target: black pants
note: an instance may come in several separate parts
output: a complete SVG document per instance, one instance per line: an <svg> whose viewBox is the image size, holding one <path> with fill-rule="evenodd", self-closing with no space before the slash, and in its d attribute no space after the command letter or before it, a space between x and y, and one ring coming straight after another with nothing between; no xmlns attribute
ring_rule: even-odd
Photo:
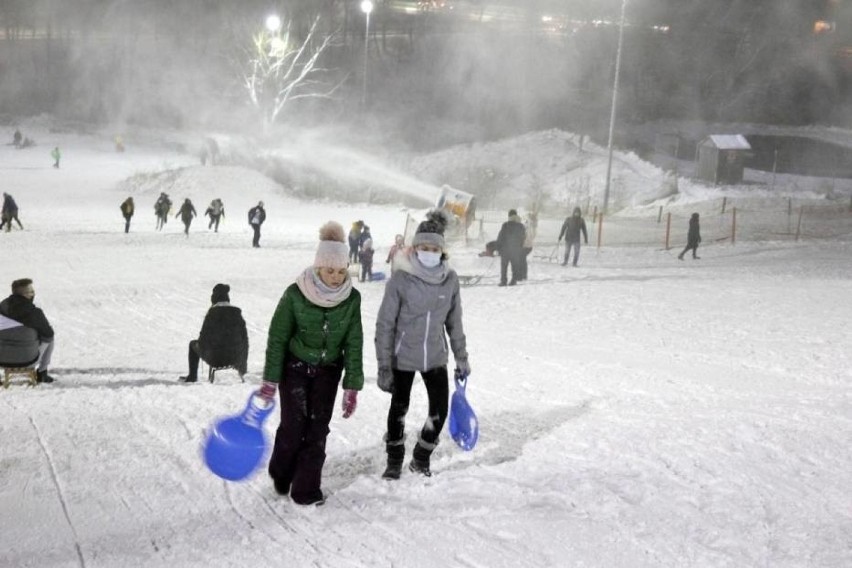
<svg viewBox="0 0 852 568"><path fill-rule="evenodd" d="M185 228L184 233L188 236L189 231L192 220L190 219L188 220L182 220Z"/></svg>
<svg viewBox="0 0 852 568"><path fill-rule="evenodd" d="M437 443L448 414L449 383L447 369L445 365L421 373L428 394L428 416L420 432L420 438L431 447ZM386 442L391 443L403 440L406 416L409 408L410 398L415 372L393 369L394 385L390 408L388 413Z"/></svg>
<svg viewBox="0 0 852 568"><path fill-rule="evenodd" d="M519 280L522 272L520 258L523 253L511 253L503 254L501 251L501 275L500 282L504 285L507 281L507 268L511 263L512 276L511 283L514 283Z"/></svg>
<svg viewBox="0 0 852 568"><path fill-rule="evenodd" d="M132 216L124 216L125 222L125 231L123 232L128 233L129 231Z"/></svg>
<svg viewBox="0 0 852 568"><path fill-rule="evenodd" d="M299 360L292 360L285 364L284 376L279 386L281 420L276 435L268 470L271 477L286 486L290 485L290 497L297 503L311 502L320 495L322 470L326 456L325 447L339 382L343 371L342 365L314 366Z"/></svg>
<svg viewBox="0 0 852 568"><path fill-rule="evenodd" d="M218 232L218 229L220 221L220 215L211 215L210 218L210 222L207 229L214 228L215 225L215 232Z"/></svg>
<svg viewBox="0 0 852 568"><path fill-rule="evenodd" d="M362 263L361 269L361 273L360 282L368 282L372 280L372 262L368 263Z"/></svg>
<svg viewBox="0 0 852 568"><path fill-rule="evenodd" d="M697 250L699 243L697 242L689 242L684 249L678 257L681 258L690 250L692 250L692 255L695 259L697 255Z"/></svg>
<svg viewBox="0 0 852 568"><path fill-rule="evenodd" d="M193 340L189 342L188 351L188 364L189 372L188 377L191 379L197 379L198 369L200 358L198 340Z"/></svg>
<svg viewBox="0 0 852 568"><path fill-rule="evenodd" d="M524 247L521 254L519 258L519 271L516 280L520 281L522 280L526 280L528 276L528 257L532 251L532 247Z"/></svg>
<svg viewBox="0 0 852 568"><path fill-rule="evenodd" d="M253 234L253 238L252 245L255 249L260 247L259 242L261 234L261 226L258 224L252 224Z"/></svg>
<svg viewBox="0 0 852 568"><path fill-rule="evenodd" d="M21 230L23 229L22 225L18 218L17 213L12 214L8 214L4 216L0 222L0 228L1 230L5 224L6 226L6 231L9 232L12 227L12 221L14 220L18 225Z"/></svg>

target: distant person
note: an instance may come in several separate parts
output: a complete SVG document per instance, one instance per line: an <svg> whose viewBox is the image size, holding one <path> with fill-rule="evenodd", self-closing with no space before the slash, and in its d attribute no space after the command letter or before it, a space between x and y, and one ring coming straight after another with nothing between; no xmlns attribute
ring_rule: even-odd
<svg viewBox="0 0 852 568"><path fill-rule="evenodd" d="M498 234L497 242L501 261L501 273L499 286L507 286L508 268L511 264L512 278L508 282L508 286L514 286L521 275L522 268L523 246L526 236L526 231L515 208L508 211L508 219L502 226Z"/></svg>
<svg viewBox="0 0 852 568"><path fill-rule="evenodd" d="M13 146L16 148L20 148L23 140L23 138L22 134L19 129L16 129L13 135Z"/></svg>
<svg viewBox="0 0 852 568"><path fill-rule="evenodd" d="M234 367L241 378L246 374L249 345L246 324L242 316L240 308L231 305L229 296L230 286L220 283L214 286L211 296L211 305L206 314L198 339L190 341L188 349L188 375L180 377L180 381L189 383L197 381L199 360L204 360L210 367Z"/></svg>
<svg viewBox="0 0 852 568"><path fill-rule="evenodd" d="M125 233L128 233L129 231L131 220L135 212L135 206L134 201L132 196L130 196L120 205L120 209L125 220Z"/></svg>
<svg viewBox="0 0 852 568"><path fill-rule="evenodd" d="M209 159L211 166L215 166L219 159L220 152L218 144L213 138L208 137L203 140L200 152L200 160L203 167Z"/></svg>
<svg viewBox="0 0 852 568"><path fill-rule="evenodd" d="M54 346L54 331L42 310L34 305L35 293L31 279L26 278L13 281L11 286L12 294L0 303L0 362L11 363L17 360L26 365L37 356L37 383L52 383L55 379L49 375L48 371Z"/></svg>
<svg viewBox="0 0 852 568"><path fill-rule="evenodd" d="M582 233L584 243L588 245L588 238L586 224L579 207L575 207L571 217L566 218L561 228L557 242L561 241L564 235L565 241L565 247L564 260L561 266L567 266L572 248L574 249L573 266L577 266L580 250L580 234Z"/></svg>
<svg viewBox="0 0 852 568"><path fill-rule="evenodd" d="M397 234L395 237L395 241L390 249L386 259L386 264L391 263L391 273L393 273L395 266L395 262L394 260L397 254L399 254L404 248L404 236L401 234Z"/></svg>
<svg viewBox="0 0 852 568"><path fill-rule="evenodd" d="M699 218L699 213L696 212L691 215L689 222L687 240L687 244L683 251L678 255L678 259L682 260L687 251L692 250L692 259L701 259L697 255L697 249L701 240Z"/></svg>
<svg viewBox="0 0 852 568"><path fill-rule="evenodd" d="M277 389L280 397L280 419L268 468L276 493L289 496L298 505L321 505L325 498L321 489L322 471L326 458L326 444L337 395L342 386L342 418L349 418L356 411L358 392L363 388L363 334L361 314L361 295L353 286L349 272L348 249L343 226L331 220L320 228L320 240L312 266L307 267L283 293L269 326L262 386L258 394L266 401L274 400Z"/></svg>
<svg viewBox="0 0 852 568"><path fill-rule="evenodd" d="M184 232L187 237L193 218L197 216L194 206L189 198L186 198L174 218L180 217L185 227Z"/></svg>
<svg viewBox="0 0 852 568"><path fill-rule="evenodd" d="M360 282L368 282L372 280L372 272L373 260L375 251L372 246L372 239L367 239L362 245L359 254L359 259L361 266L361 273Z"/></svg>
<svg viewBox="0 0 852 568"><path fill-rule="evenodd" d="M253 237L252 244L253 248L260 248L261 227L266 218L266 214L263 201L259 201L257 205L249 210L248 215L248 221L253 231Z"/></svg>
<svg viewBox="0 0 852 568"><path fill-rule="evenodd" d="M370 231L370 227L365 224L364 223L361 233L359 237L359 243L358 241L359 251L362 248L364 243L368 240L372 240L371 232Z"/></svg>
<svg viewBox="0 0 852 568"><path fill-rule="evenodd" d="M51 157L53 158L54 162L53 167L58 169L60 166L61 153L59 148L57 145L51 152Z"/></svg>
<svg viewBox="0 0 852 568"><path fill-rule="evenodd" d="M164 226L167 222L172 204L171 200L167 193L161 192L154 206L155 214L157 218L157 231L162 230Z"/></svg>
<svg viewBox="0 0 852 568"><path fill-rule="evenodd" d="M217 198L212 200L205 213L210 219L208 229L215 228L214 232L218 232L218 229L220 221L225 216L224 205L221 199Z"/></svg>
<svg viewBox="0 0 852 568"><path fill-rule="evenodd" d="M14 220L18 225L20 229L23 229L22 225L18 217L18 207L13 197L9 194L4 192L3 197L2 211L0 211L0 229L6 226L6 232L10 232L12 227L12 221Z"/></svg>
<svg viewBox="0 0 852 568"><path fill-rule="evenodd" d="M123 139L120 135L116 135L114 138L114 143L116 152L121 153L123 153L125 150Z"/></svg>
<svg viewBox="0 0 852 568"><path fill-rule="evenodd" d="M537 215L535 212L531 212L528 216L527 222L525 225L525 238L520 259L520 274L518 280L526 280L528 275L528 258L534 246L534 242L537 231Z"/></svg>
<svg viewBox="0 0 852 568"><path fill-rule="evenodd" d="M361 220L357 220L359 221L353 222L348 235L349 253L349 259L350 263L357 264L359 261L359 253L361 241L361 234L365 223Z"/></svg>

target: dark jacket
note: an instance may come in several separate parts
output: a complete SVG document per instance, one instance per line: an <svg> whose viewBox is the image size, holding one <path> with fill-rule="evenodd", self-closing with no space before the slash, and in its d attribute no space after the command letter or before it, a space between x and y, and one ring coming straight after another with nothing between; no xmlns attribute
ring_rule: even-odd
<svg viewBox="0 0 852 568"><path fill-rule="evenodd" d="M132 217L135 211L134 202L129 197L121 204L120 208L123 216L127 218Z"/></svg>
<svg viewBox="0 0 852 568"><path fill-rule="evenodd" d="M690 219L687 240L689 246L697 246L701 241L700 230L699 217L697 214L693 214Z"/></svg>
<svg viewBox="0 0 852 568"><path fill-rule="evenodd" d="M12 366L20 366L32 364L39 358L39 345L38 332L0 314L0 363Z"/></svg>
<svg viewBox="0 0 852 568"><path fill-rule="evenodd" d="M360 264L363 266L371 267L373 263L375 249L363 249L359 252L359 256Z"/></svg>
<svg viewBox="0 0 852 568"><path fill-rule="evenodd" d="M18 212L18 207L15 201L11 195L7 194L6 195L3 202L2 213L5 217L5 215L15 216Z"/></svg>
<svg viewBox="0 0 852 568"><path fill-rule="evenodd" d="M171 208L172 204L171 200L166 196L160 196L156 202L154 207L155 211L155 214L162 216L167 216Z"/></svg>
<svg viewBox="0 0 852 568"><path fill-rule="evenodd" d="M248 215L248 220L249 224L255 224L252 221L257 213L258 215L258 221L257 225L262 225L266 218L265 208L259 206L255 206L249 210Z"/></svg>
<svg viewBox="0 0 852 568"><path fill-rule="evenodd" d="M202 359L212 366L217 367L233 365L243 375L246 371L249 346L246 325L239 308L232 306L227 302L220 302L213 305L206 314L198 340L199 350Z"/></svg>
<svg viewBox="0 0 852 568"><path fill-rule="evenodd" d="M197 216L196 210L192 204L188 199L182 205L175 217L180 216L183 222L187 223L191 221L193 217Z"/></svg>
<svg viewBox="0 0 852 568"><path fill-rule="evenodd" d="M35 330L38 334L39 341L50 342L54 336L54 331L49 323L42 310L34 305L32 301L20 295L12 294L0 303L0 314L5 316Z"/></svg>
<svg viewBox="0 0 852 568"><path fill-rule="evenodd" d="M498 246L501 256L506 256L510 257L522 254L526 233L524 226L516 216L503 224L499 232L497 240Z"/></svg>
<svg viewBox="0 0 852 568"><path fill-rule="evenodd" d="M588 245L588 235L585 220L583 219L579 208L575 208L571 217L566 218L561 228L558 240L561 240L564 236L566 242L580 242L580 234L582 233L584 242Z"/></svg>
<svg viewBox="0 0 852 568"><path fill-rule="evenodd" d="M347 299L334 307L326 308L315 305L304 296L297 284L293 283L286 290L279 302L269 328L265 367L263 379L277 383L282 379L285 360L290 361L295 358L312 365L321 366L343 363L345 374L343 381L343 389L361 390L363 386L363 332L361 320L361 295L354 288Z"/></svg>

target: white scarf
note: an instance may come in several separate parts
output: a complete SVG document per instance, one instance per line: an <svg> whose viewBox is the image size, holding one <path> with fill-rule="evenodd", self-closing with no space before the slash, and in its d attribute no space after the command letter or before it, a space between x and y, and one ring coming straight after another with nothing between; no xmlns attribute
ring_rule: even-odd
<svg viewBox="0 0 852 568"><path fill-rule="evenodd" d="M334 307L346 300L349 296L352 290L352 281L348 274L343 283L337 288L331 288L324 284L320 278L316 268L312 267L308 267L297 278L295 282L302 293L310 302L320 307L327 308Z"/></svg>

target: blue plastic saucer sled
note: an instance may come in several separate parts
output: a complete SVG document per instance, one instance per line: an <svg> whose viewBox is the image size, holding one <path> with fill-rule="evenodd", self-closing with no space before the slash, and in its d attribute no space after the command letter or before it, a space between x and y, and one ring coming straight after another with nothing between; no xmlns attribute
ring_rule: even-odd
<svg viewBox="0 0 852 568"><path fill-rule="evenodd" d="M466 398L465 392L467 377L461 378L457 372L455 378L456 391L452 394L448 428L450 435L456 444L464 451L469 451L474 448L478 440L479 428L478 420L475 413Z"/></svg>
<svg viewBox="0 0 852 568"><path fill-rule="evenodd" d="M271 400L267 407L258 406L256 401L263 401L253 392L249 399L245 409L241 414L221 418L214 423L203 443L203 455L206 466L217 476L230 481L240 481L251 475L256 469L265 455L268 445L262 427L264 421L275 407L275 403Z"/></svg>

